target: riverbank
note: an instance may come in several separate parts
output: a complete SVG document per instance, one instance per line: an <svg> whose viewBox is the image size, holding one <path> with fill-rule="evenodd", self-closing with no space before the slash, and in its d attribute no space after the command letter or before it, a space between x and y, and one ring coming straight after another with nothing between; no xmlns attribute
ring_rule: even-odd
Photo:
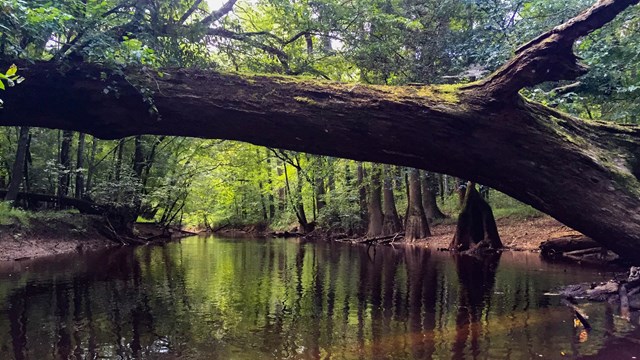
<svg viewBox="0 0 640 360"><path fill-rule="evenodd" d="M18 214L0 223L0 261L20 260L59 254L97 250L119 245L97 231L94 225L98 219L92 216L63 212L43 212L36 215ZM539 244L549 239L571 235L579 235L579 233L547 216L541 216L527 219L506 217L497 220L498 229L504 245L510 249L519 250L538 250ZM432 236L415 244L434 248L447 248L455 232L456 223L443 223L431 226ZM148 228L141 230L147 235L153 235ZM221 236L228 236L232 233L221 232ZM238 235L238 231L234 231L233 235Z"/></svg>
<svg viewBox="0 0 640 360"><path fill-rule="evenodd" d="M550 239L581 234L556 220L548 216L540 216L526 219L510 217L498 218L496 222L503 245L507 248L512 250L529 251L538 251L541 243ZM439 249L444 248L448 248L456 230L456 223L444 223L434 225L430 228L432 236L426 239L417 241L416 244L423 244L429 247Z"/></svg>
<svg viewBox="0 0 640 360"><path fill-rule="evenodd" d="M35 215L27 212L17 212L9 217L3 217L0 223L0 261L7 261L22 260L52 255L103 249L118 245L111 240L99 233L95 225L100 220L95 216L64 212L40 212Z"/></svg>

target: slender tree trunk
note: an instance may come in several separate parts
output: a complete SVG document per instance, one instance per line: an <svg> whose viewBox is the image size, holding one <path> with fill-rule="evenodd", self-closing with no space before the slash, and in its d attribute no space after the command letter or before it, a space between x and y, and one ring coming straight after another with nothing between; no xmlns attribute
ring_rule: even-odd
<svg viewBox="0 0 640 360"><path fill-rule="evenodd" d="M399 232L402 230L402 225L397 212L395 202L395 198L393 193L392 170L389 165L384 165L383 205L384 221L383 230L383 234L387 235Z"/></svg>
<svg viewBox="0 0 640 360"><path fill-rule="evenodd" d="M318 213L326 206L325 196L326 196L324 179L320 175L316 174L315 174L314 178L315 186L316 205L316 209Z"/></svg>
<svg viewBox="0 0 640 360"><path fill-rule="evenodd" d="M58 191L57 192L59 198L65 197L68 195L70 182L71 162L71 158L70 154L73 135L72 131L65 130L62 134L62 139L60 148L59 159ZM57 205L60 207L60 204Z"/></svg>
<svg viewBox="0 0 640 360"><path fill-rule="evenodd" d="M133 171L136 177L142 182L142 177L145 166L145 158L143 144L143 140L142 135L134 136L134 151L133 166Z"/></svg>
<svg viewBox="0 0 640 360"><path fill-rule="evenodd" d="M368 215L367 214L367 193L366 188L364 182L365 171L362 163L358 161L357 166L357 174L356 185L358 189L359 197L359 207L360 225L360 229L365 229L367 222Z"/></svg>
<svg viewBox="0 0 640 360"><path fill-rule="evenodd" d="M24 126L20 127L19 136L19 140L17 146L16 154L12 168L11 177L4 200L15 203L23 178L24 162L25 164L30 127Z"/></svg>
<svg viewBox="0 0 640 360"><path fill-rule="evenodd" d="M75 185L75 197L79 199L84 197L84 160L85 138L85 133L79 133L78 140L76 162Z"/></svg>
<svg viewBox="0 0 640 360"><path fill-rule="evenodd" d="M434 179L435 174L427 172L421 172L421 181L423 202L423 206L428 221L432 221L436 219L442 219L446 217L441 211L438 206L436 196L435 190L436 186Z"/></svg>
<svg viewBox="0 0 640 360"><path fill-rule="evenodd" d="M270 220L273 220L276 212L275 199L273 191L273 187L272 172L273 170L271 164L271 158L268 149L265 149L266 159L267 181L268 187L269 217Z"/></svg>
<svg viewBox="0 0 640 360"><path fill-rule="evenodd" d="M422 203L422 199L419 170L415 169L409 169L409 210L407 216L405 227L405 241L411 242L415 240L425 238L431 235Z"/></svg>
<svg viewBox="0 0 640 360"><path fill-rule="evenodd" d="M117 150L115 155L114 174L114 178L117 183L121 180L122 165L124 153L125 138L118 141Z"/></svg>
<svg viewBox="0 0 640 360"><path fill-rule="evenodd" d="M286 207L286 187L282 186L280 186L277 190L278 206L278 210L281 214L285 211ZM283 174L283 169L286 170L286 165L285 165L281 162L283 161L277 160L276 169L276 173L278 178L280 178ZM286 181L286 176L285 179Z"/></svg>
<svg viewBox="0 0 640 360"><path fill-rule="evenodd" d="M372 238L377 237L383 234L383 223L384 219L382 210L381 185L380 175L381 177L380 165L372 164L370 174L369 195L367 210L368 216L367 237Z"/></svg>
<svg viewBox="0 0 640 360"><path fill-rule="evenodd" d="M90 193L91 189L92 191L93 180L95 172L95 159L97 151L98 141L97 137L93 137L92 141L92 145L87 174L87 180L85 189L85 193Z"/></svg>

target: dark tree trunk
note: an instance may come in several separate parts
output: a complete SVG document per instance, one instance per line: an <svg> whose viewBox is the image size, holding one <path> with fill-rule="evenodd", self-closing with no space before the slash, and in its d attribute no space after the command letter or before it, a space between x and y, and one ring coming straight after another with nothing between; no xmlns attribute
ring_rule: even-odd
<svg viewBox="0 0 640 360"><path fill-rule="evenodd" d="M118 143L114 161L114 180L117 182L121 181L122 164L124 153L124 151L125 139L121 139Z"/></svg>
<svg viewBox="0 0 640 360"><path fill-rule="evenodd" d="M269 208L269 220L273 220L275 216L276 210L275 202L275 198L273 194L272 177L272 173L271 158L268 149L265 149L266 154L267 174L267 180L269 192L268 194Z"/></svg>
<svg viewBox="0 0 640 360"><path fill-rule="evenodd" d="M474 183L469 182L466 187L466 191L463 208L459 216L457 226L456 232L449 247L453 251L472 251L486 249L499 249L503 247L491 208L487 202L483 199L477 191Z"/></svg>
<svg viewBox="0 0 640 360"><path fill-rule="evenodd" d="M397 212L394 195L393 193L392 170L389 165L385 165L384 168L383 202L384 216L383 235L389 235L402 231L402 225Z"/></svg>
<svg viewBox="0 0 640 360"><path fill-rule="evenodd" d="M76 163L75 184L75 197L79 199L83 198L84 194L84 160L85 138L85 133L79 133L77 149Z"/></svg>
<svg viewBox="0 0 640 360"><path fill-rule="evenodd" d="M382 235L383 231L383 218L381 194L380 165L373 164L370 173L370 179L368 196L367 210L368 216L367 237L372 238Z"/></svg>
<svg viewBox="0 0 640 360"><path fill-rule="evenodd" d="M11 177L6 194L4 198L5 201L15 202L17 199L21 184L23 180L23 173L26 156L30 130L28 126L20 127L19 136L17 147L16 154L12 168Z"/></svg>
<svg viewBox="0 0 640 360"><path fill-rule="evenodd" d="M315 185L315 199L316 209L318 213L326 206L325 195L326 197L325 184L324 180L320 174L315 174L314 177L315 177L314 181Z"/></svg>
<svg viewBox="0 0 640 360"><path fill-rule="evenodd" d="M281 187L277 189L278 205L278 211L281 213L285 211L286 205L286 191L285 187ZM284 166L281 161L278 160L276 166L277 176L279 177L283 175L283 172Z"/></svg>
<svg viewBox="0 0 640 360"><path fill-rule="evenodd" d="M435 191L437 184L434 178L435 174L427 172L421 172L421 185L423 206L428 221L432 221L436 219L444 219L446 216L442 213L437 204L436 191Z"/></svg>
<svg viewBox="0 0 640 360"><path fill-rule="evenodd" d="M145 166L145 158L143 144L143 140L141 135L139 135L134 137L134 150L133 167L133 171L136 177L140 180L142 180L143 171Z"/></svg>
<svg viewBox="0 0 640 360"><path fill-rule="evenodd" d="M358 161L357 166L357 172L356 185L358 189L359 199L360 228L364 229L366 226L368 218L367 209L367 193L366 188L364 182L365 171L362 163Z"/></svg>
<svg viewBox="0 0 640 360"><path fill-rule="evenodd" d="M91 189L92 191L93 180L95 172L95 159L97 151L98 139L93 136L91 152L89 160L89 164L87 174L87 180L86 184L85 193L90 193Z"/></svg>
<svg viewBox="0 0 640 360"><path fill-rule="evenodd" d="M73 136L73 132L68 130L64 130L62 134L62 138L59 156L59 165L58 188L57 195L60 197L65 197L68 195L70 182L71 162L71 157L70 153L71 149L71 144Z"/></svg>
<svg viewBox="0 0 640 360"><path fill-rule="evenodd" d="M419 170L417 169L409 169L409 208L405 225L405 241L412 241L425 238L431 235L425 213L423 208Z"/></svg>
<svg viewBox="0 0 640 360"><path fill-rule="evenodd" d="M389 87L315 82L276 76L222 74L198 69L167 69L151 73L135 68L125 69L126 77L96 64L74 64L73 71L61 72L54 62L29 64L20 70L30 84L2 94L5 105L0 114L4 126L36 126L80 131L111 139L142 134L151 134L230 139L297 151L419 168L473 180L505 193L550 215L626 257L640 259L640 137L640 127L580 120L520 97L519 90L548 81L573 80L587 72L573 52L574 42L607 23L638 0L606 0L521 47L510 61L485 79L466 85ZM154 90L153 99L159 112L150 113L139 89L142 85ZM106 82L119 89L119 97L102 93Z"/></svg>

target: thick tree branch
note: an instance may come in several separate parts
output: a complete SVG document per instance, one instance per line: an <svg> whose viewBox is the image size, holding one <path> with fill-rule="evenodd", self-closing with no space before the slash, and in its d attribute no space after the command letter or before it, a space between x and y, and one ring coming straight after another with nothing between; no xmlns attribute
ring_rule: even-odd
<svg viewBox="0 0 640 360"><path fill-rule="evenodd" d="M573 80L587 72L587 67L579 63L579 58L573 53L573 45L576 40L605 25L631 5L637 4L640 0L601 0L579 15L543 34L519 48L516 52L515 57L487 78L479 82L468 86L471 89L476 89L495 98L511 101L521 88L530 87L548 81Z"/></svg>

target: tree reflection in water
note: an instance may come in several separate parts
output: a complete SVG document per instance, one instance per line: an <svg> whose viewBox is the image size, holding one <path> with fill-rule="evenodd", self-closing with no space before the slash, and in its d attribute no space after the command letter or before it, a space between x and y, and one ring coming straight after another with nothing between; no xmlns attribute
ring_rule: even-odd
<svg viewBox="0 0 640 360"><path fill-rule="evenodd" d="M249 359L267 358L354 359L508 358L557 357L562 352L572 356L605 354L607 345L627 336L615 327L612 312L590 310L595 329L584 344L576 341L570 312L544 293L558 285L600 279L596 272L543 263L535 254L509 253L483 259L431 251L417 246L372 248L332 243L314 243L292 240L236 240L192 238L168 246L118 250L80 256L69 256L17 264L15 269L0 269L0 359L124 358Z"/></svg>

